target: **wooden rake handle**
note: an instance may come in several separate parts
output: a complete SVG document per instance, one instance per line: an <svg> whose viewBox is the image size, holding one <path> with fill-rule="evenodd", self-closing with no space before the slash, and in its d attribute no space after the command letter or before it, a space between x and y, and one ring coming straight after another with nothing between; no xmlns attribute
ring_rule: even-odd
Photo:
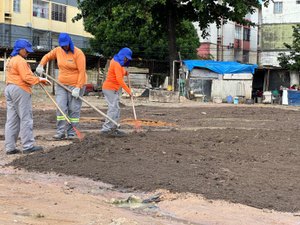
<svg viewBox="0 0 300 225"><path fill-rule="evenodd" d="M78 98L81 100L96 111L97 112L109 120L113 123L119 128L120 126L120 124L119 124L114 120L107 115L91 104L86 100L80 96ZM49 75L45 73L42 74L44 75L51 80L62 87L63 88L69 92L72 93L72 91L67 87Z"/></svg>
<svg viewBox="0 0 300 225"><path fill-rule="evenodd" d="M54 104L56 107L64 117L69 124L72 124L69 118L68 117L62 110L58 105L51 95L49 93L41 83L39 83L40 86L51 100Z"/></svg>
<svg viewBox="0 0 300 225"><path fill-rule="evenodd" d="M132 107L133 109L134 119L137 120L137 118L134 102L133 96L131 93L131 97L130 95L131 99ZM131 85L129 75L128 73L127 77L128 81L128 85L131 90Z"/></svg>

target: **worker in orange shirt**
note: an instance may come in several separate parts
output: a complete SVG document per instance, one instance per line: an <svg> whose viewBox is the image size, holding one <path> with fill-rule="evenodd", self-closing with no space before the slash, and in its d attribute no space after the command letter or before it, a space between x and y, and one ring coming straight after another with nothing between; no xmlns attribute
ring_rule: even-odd
<svg viewBox="0 0 300 225"><path fill-rule="evenodd" d="M72 139L76 137L73 127L77 127L79 123L81 106L82 106L82 101L77 97L83 96L84 90L84 86L87 82L86 67L86 59L84 54L79 48L75 47L72 41L70 36L66 33L60 33L58 40L60 46L55 48L45 55L43 57L40 63L36 69L37 74L44 74L44 67L48 61L56 59L59 70L58 81L73 91L70 93L59 85L56 86L56 99L57 103L62 110L69 118L72 124L72 125L67 123L65 118L58 109L56 113L57 119L57 133L52 137L56 140L59 140L67 138Z"/></svg>
<svg viewBox="0 0 300 225"><path fill-rule="evenodd" d="M128 76L128 72L126 71L124 67L129 65L130 60L132 60L132 53L131 49L127 48L122 48L113 58L110 62L105 82L103 83L102 90L106 101L108 105L107 115L115 121L118 122L120 117L119 97L121 92L122 87L131 97L132 93L131 90L124 81L124 76ZM126 134L122 130L117 129L116 125L109 120L107 118L100 132L104 135L123 136Z"/></svg>
<svg viewBox="0 0 300 225"><path fill-rule="evenodd" d="M32 95L32 85L41 83L47 85L51 83L45 78L41 78L34 75L31 70L29 65L25 59L29 53L33 52L31 43L25 39L17 39L14 45L14 48L6 65L6 83L5 94L7 106L7 117L5 127L5 146L6 154L15 154L21 152L16 147L16 143L19 135L20 135L23 151L23 153L28 153L43 150L42 146L34 146L33 123L31 93Z"/></svg>

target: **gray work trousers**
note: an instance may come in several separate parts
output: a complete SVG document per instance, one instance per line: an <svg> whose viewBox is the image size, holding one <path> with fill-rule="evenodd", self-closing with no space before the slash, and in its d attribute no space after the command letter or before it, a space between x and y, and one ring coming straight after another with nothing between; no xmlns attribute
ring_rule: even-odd
<svg viewBox="0 0 300 225"><path fill-rule="evenodd" d="M7 106L7 117L5 127L5 149L7 152L12 151L16 149L16 143L19 136L20 135L23 150L27 150L33 147L34 142L33 127L32 102L31 98L31 94L25 91L18 86L13 84L9 84L5 89L6 102Z"/></svg>
<svg viewBox="0 0 300 225"><path fill-rule="evenodd" d="M107 116L108 116L115 121L118 122L120 118L120 109L119 105L120 91L106 90L102 90L103 93L106 101L108 105ZM117 128L117 126L112 122L108 119L106 118L105 122L101 130L103 132L110 131Z"/></svg>
<svg viewBox="0 0 300 225"><path fill-rule="evenodd" d="M60 108L69 119L71 123L72 124L69 124L59 110L56 111L57 121L57 134L60 135L67 133L68 136L75 136L75 132L73 128L71 127L78 127L82 102L79 98L77 99L71 95L72 94L60 86L58 84L56 87L56 101L58 105ZM82 97L84 92L84 88L83 87L80 91L80 96ZM72 90L76 87L69 86L65 86L67 87L71 90Z"/></svg>

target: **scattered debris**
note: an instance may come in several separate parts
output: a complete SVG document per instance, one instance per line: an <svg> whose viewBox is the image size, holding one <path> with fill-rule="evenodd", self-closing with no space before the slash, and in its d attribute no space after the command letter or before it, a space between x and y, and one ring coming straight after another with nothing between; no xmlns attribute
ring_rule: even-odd
<svg viewBox="0 0 300 225"><path fill-rule="evenodd" d="M141 124L142 125L146 126L161 127L173 127L178 125L175 124L161 121L157 121L148 119L139 119L139 120ZM135 125L136 121L133 119L123 119L121 122L121 123L131 125Z"/></svg>
<svg viewBox="0 0 300 225"><path fill-rule="evenodd" d="M110 202L111 203L120 207L136 208L149 207L149 204L157 203L161 201L160 195L155 195L143 200L139 197L134 195L130 195L127 199L111 199Z"/></svg>

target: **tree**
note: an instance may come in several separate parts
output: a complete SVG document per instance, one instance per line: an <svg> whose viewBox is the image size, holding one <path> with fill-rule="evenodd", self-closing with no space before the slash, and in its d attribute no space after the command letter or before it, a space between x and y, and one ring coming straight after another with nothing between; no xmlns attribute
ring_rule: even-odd
<svg viewBox="0 0 300 225"><path fill-rule="evenodd" d="M168 51L168 57L170 64L170 74L172 74L172 61L178 58L177 53L179 46L177 40L178 29L180 24L185 21L195 21L199 22L199 27L202 32L202 36L208 35L206 30L211 23L216 23L218 27L229 20L246 25L255 25L244 18L247 13L253 13L260 5L263 1L266 5L269 0L174 0L146 0L142 1L130 0L78 0L78 4L81 11L74 19L77 20L83 17L86 30L97 37L104 35L104 39L107 37L117 36L111 44L117 45L119 43L123 44L130 41L135 38L140 38L139 43L143 43L134 47L139 48L144 47L141 50L147 53L152 45L154 49L159 46L163 52L167 47ZM112 23L116 23L119 25L111 30ZM109 38L102 43L110 43ZM128 19L126 22L122 19L124 16ZM138 32L146 34L136 36ZM165 42L169 45L164 46Z"/></svg>
<svg viewBox="0 0 300 225"><path fill-rule="evenodd" d="M300 24L295 25L297 26L293 26L293 39L292 44L284 43L284 45L288 50L289 48L290 52L289 54L283 53L279 53L278 59L279 63L279 64L282 68L287 69L291 71L295 71L299 72L300 70Z"/></svg>
<svg viewBox="0 0 300 225"><path fill-rule="evenodd" d="M90 15L90 11L88 11L90 16L84 18L85 29L89 32L93 34L95 38L91 40L91 45L94 50L106 56L111 56L117 52L122 47L127 46L131 48L136 56L141 58L164 59L168 59L168 41L165 29L154 21L151 13L147 12L138 4L127 4L126 6L120 5L113 6L110 11L110 15L103 17L95 22L94 15ZM186 58L196 58L196 48L199 47L199 39L196 31L191 22L184 20L176 25L177 34L179 38L176 43L178 50L182 52L182 56ZM89 1L84 1L83 3L87 4ZM75 19L81 18L81 14L80 16Z"/></svg>

